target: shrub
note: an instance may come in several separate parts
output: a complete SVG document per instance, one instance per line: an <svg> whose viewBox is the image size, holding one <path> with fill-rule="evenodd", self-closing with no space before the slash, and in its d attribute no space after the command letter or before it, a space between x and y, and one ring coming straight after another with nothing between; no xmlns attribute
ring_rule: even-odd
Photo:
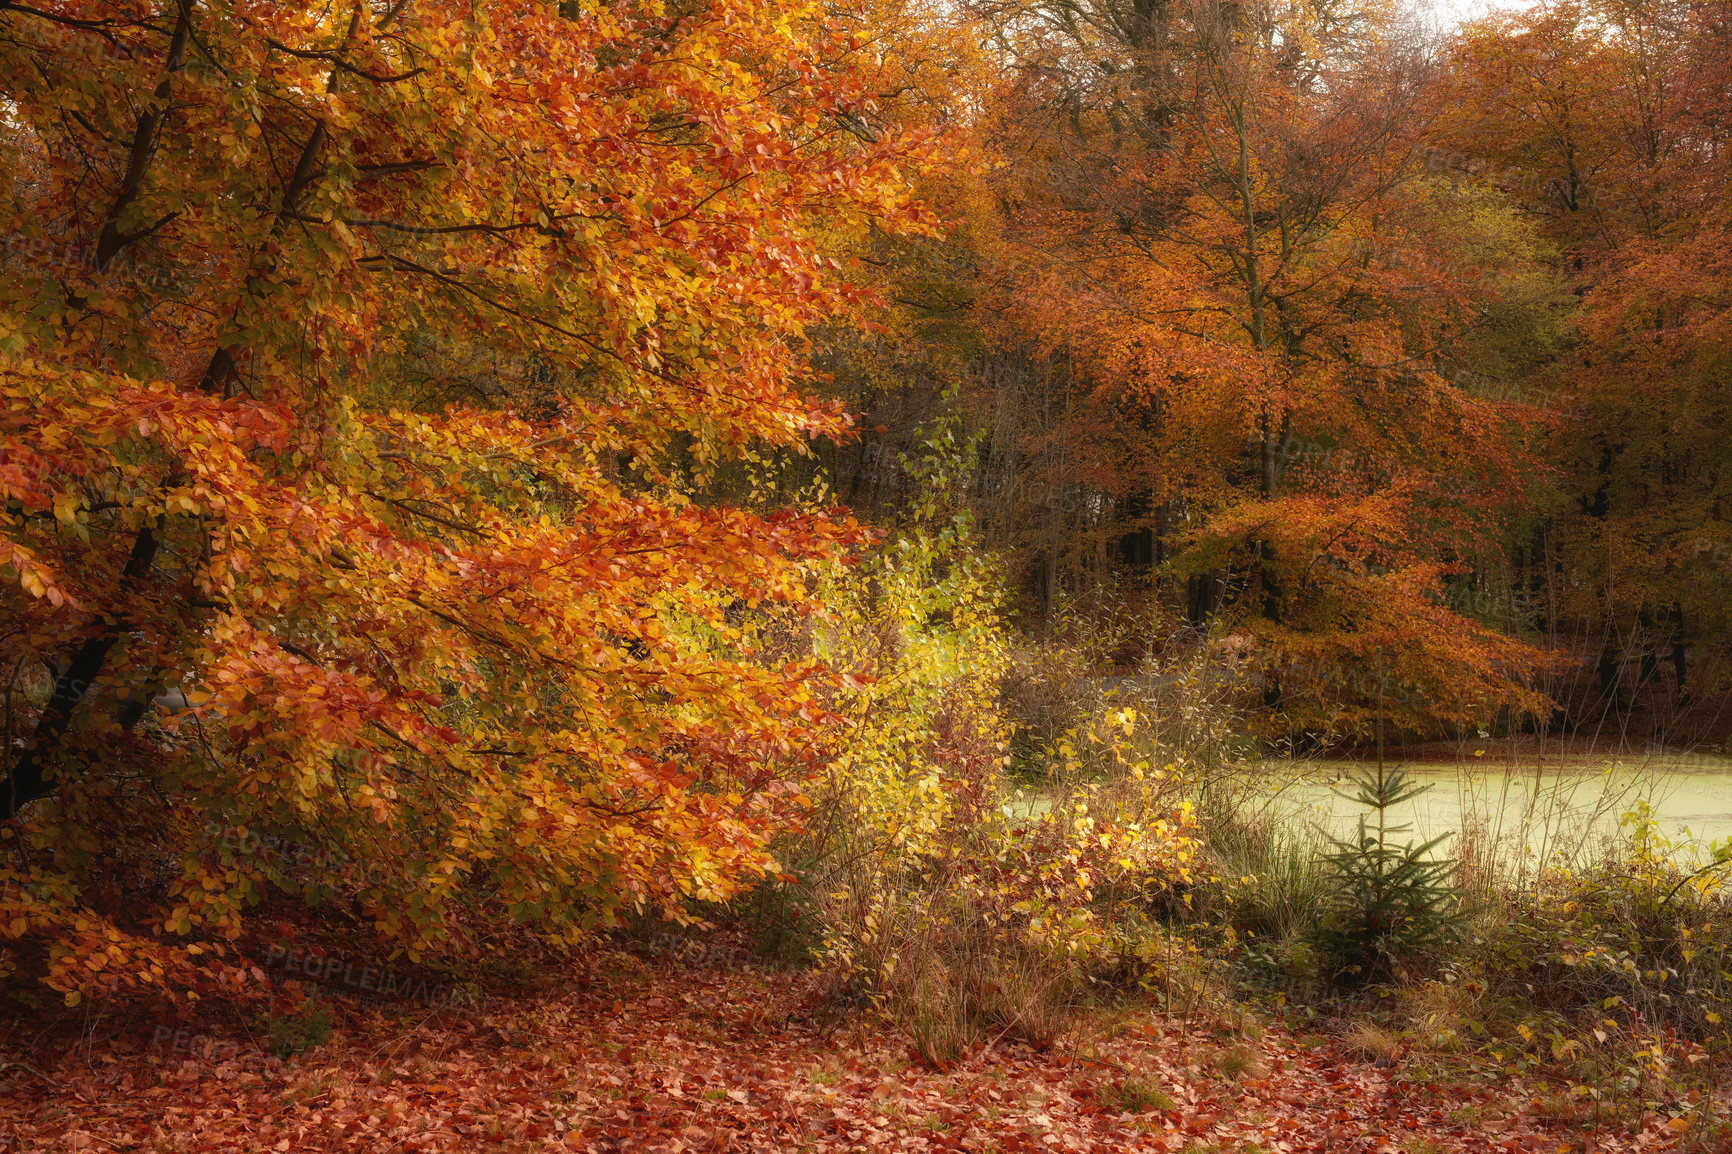
<svg viewBox="0 0 1732 1154"><path fill-rule="evenodd" d="M1720 1051L1732 1047L1732 906L1723 885L1723 873L1732 862L1732 841L1703 848L1671 842L1658 829L1651 808L1640 802L1623 819L1622 836L1601 859L1578 869L1552 864L1530 890L1512 895L1502 917L1487 927L1482 955L1489 979L1547 1009L1582 1018L1583 1034L1598 1041L1597 1033L1644 1040L1667 1030Z"/></svg>
<svg viewBox="0 0 1732 1154"><path fill-rule="evenodd" d="M815 810L805 832L780 846L823 936L824 987L832 998L867 998L906 1027L926 1058L943 1064L974 1042L1002 1036L1050 1046L1093 981L1109 974L1134 979L1143 966L1141 939L1154 911L1189 883L1196 853L1187 810L1171 802L1172 774L1136 748L1140 717L1134 708L1115 708L1067 729L1045 753L1042 789L1030 795L1014 790L1007 776L1010 737L998 689L1009 655L991 563L975 544L972 522L945 497L965 481L965 455L935 436L932 456L903 466L924 481L925 494L888 541L845 574L832 574L822 596L831 617L814 641L816 655L859 687L828 705L843 717L843 740L814 795Z"/></svg>
<svg viewBox="0 0 1732 1154"><path fill-rule="evenodd" d="M1153 780L1077 785L1034 799L1014 795L999 805L958 807L920 838L886 839L864 852L829 861L822 901L829 937L828 964L858 976L881 1004L909 1026L924 1057L943 1063L963 1044L991 1037L1014 1037L1043 1048L1062 1033L1069 1012L1094 980L1136 980L1148 970L1151 914L1189 881L1197 851L1186 811L1162 809ZM987 796L1001 796L996 779L986 784Z"/></svg>

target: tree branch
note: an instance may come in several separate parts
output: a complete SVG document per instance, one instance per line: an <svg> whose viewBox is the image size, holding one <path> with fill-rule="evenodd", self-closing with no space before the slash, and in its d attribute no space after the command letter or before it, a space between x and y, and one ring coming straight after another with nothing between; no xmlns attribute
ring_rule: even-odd
<svg viewBox="0 0 1732 1154"><path fill-rule="evenodd" d="M159 229L176 215L172 212L150 227L130 233L122 231L119 221L136 199L144 183L162 125L171 107L173 75L182 69L191 32L191 0L177 0L178 14L162 79L154 91L150 107L137 121L126 172L120 190L109 209L94 252L93 263L99 271L106 269L117 255L129 245Z"/></svg>

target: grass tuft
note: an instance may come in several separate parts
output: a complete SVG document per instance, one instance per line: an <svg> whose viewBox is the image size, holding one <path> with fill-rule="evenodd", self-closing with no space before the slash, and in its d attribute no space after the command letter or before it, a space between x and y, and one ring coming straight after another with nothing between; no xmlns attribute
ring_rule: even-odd
<svg viewBox="0 0 1732 1154"><path fill-rule="evenodd" d="M1144 1080L1127 1080L1111 1087L1106 1096L1109 1102L1125 1113L1140 1114L1152 1111L1172 1111L1177 1109L1177 1103L1163 1088L1152 1082Z"/></svg>
<svg viewBox="0 0 1732 1154"><path fill-rule="evenodd" d="M1248 1076L1259 1074L1263 1068L1259 1055L1253 1050L1242 1046L1228 1049L1218 1054L1215 1059L1215 1067L1225 1077L1236 1080Z"/></svg>

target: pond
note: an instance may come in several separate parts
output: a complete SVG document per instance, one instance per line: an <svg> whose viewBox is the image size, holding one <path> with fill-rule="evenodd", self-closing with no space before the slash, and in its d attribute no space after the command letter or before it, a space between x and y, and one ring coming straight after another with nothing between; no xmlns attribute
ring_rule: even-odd
<svg viewBox="0 0 1732 1154"><path fill-rule="evenodd" d="M1562 757L1543 762L1491 761L1489 750L1485 756L1444 763L1422 762L1403 766L1411 779L1431 786L1424 794L1391 810L1391 822L1411 824L1418 840L1448 834L1499 844L1502 853L1547 859L1560 852L1567 858L1595 851L1620 830L1620 818L1646 802L1657 830L1672 843L1672 856L1681 862L1697 857L1707 860L1711 843L1732 837L1732 758L1708 753ZM1263 798L1274 810L1339 836L1352 833L1364 808L1340 796L1356 773L1376 770L1375 764L1356 760L1264 761Z"/></svg>

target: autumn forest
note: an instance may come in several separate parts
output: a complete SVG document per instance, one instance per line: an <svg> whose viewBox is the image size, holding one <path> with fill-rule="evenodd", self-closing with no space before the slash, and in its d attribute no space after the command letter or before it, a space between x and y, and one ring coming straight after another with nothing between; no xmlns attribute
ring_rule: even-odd
<svg viewBox="0 0 1732 1154"><path fill-rule="evenodd" d="M1471 13L1359 0L0 0L0 1150L1130 1151L1206 1153L1723 1150L1732 1145L1732 326L1732 0L1547 0Z"/></svg>

